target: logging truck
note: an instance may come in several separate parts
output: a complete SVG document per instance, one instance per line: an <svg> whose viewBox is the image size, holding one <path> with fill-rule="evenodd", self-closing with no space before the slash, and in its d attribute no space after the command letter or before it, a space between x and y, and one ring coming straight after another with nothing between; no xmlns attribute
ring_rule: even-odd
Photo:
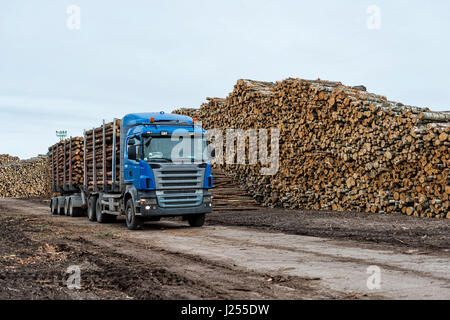
<svg viewBox="0 0 450 320"><path fill-rule="evenodd" d="M210 190L214 186L210 160L216 151L207 144L204 131L192 117L162 113L151 113L129 114L110 123L103 122L102 126L84 132L84 137L67 139L49 148L51 167L51 182L54 195L50 204L52 214L75 216L87 215L89 220L101 223L112 222L119 216L124 215L127 226L130 230L140 229L145 221L158 221L164 217L180 216L193 227L203 227L206 214L212 212L212 198Z"/></svg>

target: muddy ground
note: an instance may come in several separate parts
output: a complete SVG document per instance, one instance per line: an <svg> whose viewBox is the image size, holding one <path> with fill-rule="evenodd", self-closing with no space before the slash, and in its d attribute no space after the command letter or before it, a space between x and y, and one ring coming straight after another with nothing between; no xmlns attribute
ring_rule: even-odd
<svg viewBox="0 0 450 320"><path fill-rule="evenodd" d="M450 220L410 217L398 214L384 215L349 212L304 211L298 210L262 209L257 211L239 212L226 212L214 213L208 216L208 225L218 225L240 226L260 229L272 232L281 232L290 234L337 239L353 240L363 242L385 244L401 247L407 247L424 248L432 250L450 249Z"/></svg>
<svg viewBox="0 0 450 320"><path fill-rule="evenodd" d="M420 297L423 286L434 286L430 297L450 298L447 266L450 261L450 220L437 221L399 216L375 216L351 213L334 213L270 210L210 214L205 229L188 228L185 223L173 221L147 224L142 231L132 232L127 230L122 219L113 224L102 225L90 222L85 218L74 218L50 215L46 202L0 198L0 299L371 299ZM365 291L366 268L377 260L385 269L392 285L384 292ZM72 290L67 287L67 268L74 265L81 268L81 290ZM360 281L356 286L345 277L349 274Z"/></svg>
<svg viewBox="0 0 450 320"><path fill-rule="evenodd" d="M341 293L323 292L315 286L315 279L254 273L236 266L206 261L199 257L186 254L170 252L160 248L154 248L148 244L127 239L127 232L122 219L110 226L89 223L86 219L77 218L81 225L72 225L64 221L71 218L49 215L46 202L14 200L6 204L0 200L0 299L146 299L150 300L159 299L295 299L303 297L309 299L321 299L356 298ZM65 272L72 265L80 266L82 277L82 290L71 290L66 286L70 274ZM116 231L105 230L105 227L113 227ZM183 266L189 266L189 271Z"/></svg>

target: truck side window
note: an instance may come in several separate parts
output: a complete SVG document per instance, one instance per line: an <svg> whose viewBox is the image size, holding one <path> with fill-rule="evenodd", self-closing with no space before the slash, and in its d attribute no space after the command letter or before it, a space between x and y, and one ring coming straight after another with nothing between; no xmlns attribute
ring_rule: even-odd
<svg viewBox="0 0 450 320"><path fill-rule="evenodd" d="M136 146L136 151L137 159L141 159L141 137L139 136L136 136L129 138L128 143L128 147L133 146L133 145Z"/></svg>

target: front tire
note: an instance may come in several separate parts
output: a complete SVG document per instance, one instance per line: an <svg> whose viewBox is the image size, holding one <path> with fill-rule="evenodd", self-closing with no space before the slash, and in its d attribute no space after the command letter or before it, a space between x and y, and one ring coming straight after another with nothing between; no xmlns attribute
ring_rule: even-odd
<svg viewBox="0 0 450 320"><path fill-rule="evenodd" d="M189 216L188 219L189 225L192 227L201 227L204 225L205 221L205 214L199 214L197 215Z"/></svg>
<svg viewBox="0 0 450 320"><path fill-rule="evenodd" d="M96 215L96 211L97 197L93 196L89 198L88 205L88 217L90 221L94 221L93 222L97 220Z"/></svg>
<svg viewBox="0 0 450 320"><path fill-rule="evenodd" d="M129 199L127 202L125 211L126 215L126 223L129 230L136 230L141 229L142 226L144 222L142 218L135 215L135 207L132 199Z"/></svg>

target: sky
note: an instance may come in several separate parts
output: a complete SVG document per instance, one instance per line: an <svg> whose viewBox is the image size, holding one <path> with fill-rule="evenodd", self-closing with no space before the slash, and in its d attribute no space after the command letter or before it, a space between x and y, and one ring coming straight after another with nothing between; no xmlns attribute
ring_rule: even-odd
<svg viewBox="0 0 450 320"><path fill-rule="evenodd" d="M47 147L58 141L55 130L67 130L69 136L81 136L84 130L100 125L103 119L109 121L133 112L169 112L180 107L199 107L206 97L226 97L238 79L276 81L291 77L340 81L347 85L366 85L368 91L386 96L391 100L435 110L450 110L450 16L450 2L446 0L421 1L407 0L384 1L344 0L303 1L299 0L168 0L164 1L64 0L16 0L0 2L0 152L26 158L47 152Z"/></svg>

